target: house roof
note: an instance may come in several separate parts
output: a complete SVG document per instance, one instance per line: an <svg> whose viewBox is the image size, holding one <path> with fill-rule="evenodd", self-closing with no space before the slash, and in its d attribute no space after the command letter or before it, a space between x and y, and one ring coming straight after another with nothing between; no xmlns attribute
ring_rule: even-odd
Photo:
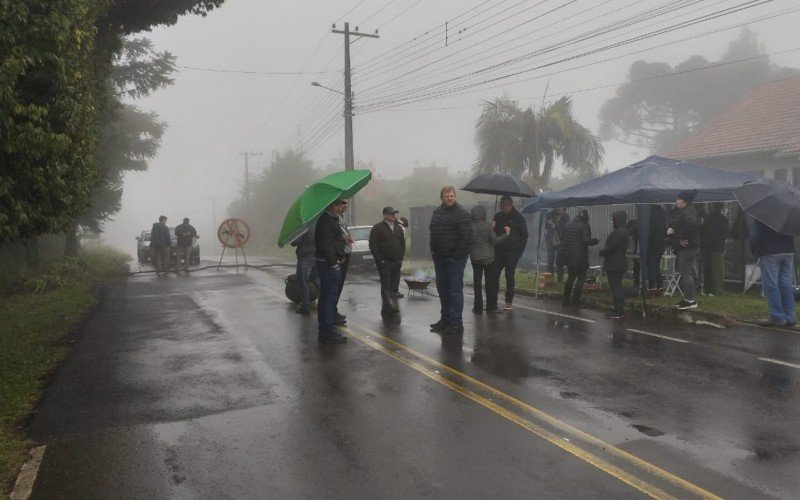
<svg viewBox="0 0 800 500"><path fill-rule="evenodd" d="M761 85L743 96L729 109L716 117L703 127L695 135L680 143L665 155L673 158L692 159L712 157L754 152L770 152L777 156L800 155L800 77L794 77Z"/></svg>

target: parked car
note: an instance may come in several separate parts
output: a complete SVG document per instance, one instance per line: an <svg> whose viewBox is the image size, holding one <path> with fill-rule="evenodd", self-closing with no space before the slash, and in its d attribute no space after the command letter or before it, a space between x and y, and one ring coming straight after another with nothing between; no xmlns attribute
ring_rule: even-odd
<svg viewBox="0 0 800 500"><path fill-rule="evenodd" d="M350 233L354 240L352 252L349 265L351 269L356 269L375 270L374 261L373 257L369 249L369 237L372 226L353 226L349 228Z"/></svg>
<svg viewBox="0 0 800 500"><path fill-rule="evenodd" d="M140 263L145 263L152 260L151 250L149 245L151 232L149 229L141 232L140 236L136 237L137 243L137 258ZM170 265L177 264L177 240L174 227L170 227L171 242L170 255ZM200 262L200 250L198 241L195 238L190 254L190 265L198 265Z"/></svg>

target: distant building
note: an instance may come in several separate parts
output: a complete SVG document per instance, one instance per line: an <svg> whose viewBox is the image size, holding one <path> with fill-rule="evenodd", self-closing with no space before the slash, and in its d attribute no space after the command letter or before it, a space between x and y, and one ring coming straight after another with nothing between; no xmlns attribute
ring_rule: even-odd
<svg viewBox="0 0 800 500"><path fill-rule="evenodd" d="M667 152L666 156L709 166L749 173L786 182L800 188L800 77L794 77L762 85L747 93L731 107L704 126L694 135Z"/></svg>

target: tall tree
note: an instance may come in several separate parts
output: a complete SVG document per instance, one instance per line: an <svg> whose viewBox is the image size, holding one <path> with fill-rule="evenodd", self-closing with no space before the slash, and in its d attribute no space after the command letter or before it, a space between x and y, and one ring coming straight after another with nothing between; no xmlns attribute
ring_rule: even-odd
<svg viewBox="0 0 800 500"><path fill-rule="evenodd" d="M754 32L744 29L728 47L726 53L717 61L710 61L699 55L692 56L674 66L661 62L635 61L628 70L628 82L618 88L615 96L604 104L600 112L601 125L598 133L603 140L615 139L624 143L647 148L654 152L664 152L691 135L701 126L726 109L745 93L760 84L798 74L796 69L777 67L764 57L765 51ZM715 64L723 64L715 68L699 70Z"/></svg>
<svg viewBox="0 0 800 500"><path fill-rule="evenodd" d="M149 161L157 154L166 124L160 121L155 113L142 111L138 107L121 101L126 97L134 99L149 96L152 92L172 84L175 58L169 52L157 52L147 38L126 38L122 49L116 58L113 72L109 81L111 101L101 116L101 141L98 153L99 176L93 190L90 208L78 218L67 232L65 251L66 255L75 255L78 250L77 229L81 227L95 233L101 232L104 223L120 210L123 190L123 176L126 171L142 171L147 169Z"/></svg>
<svg viewBox="0 0 800 500"><path fill-rule="evenodd" d="M476 125L476 141L479 151L479 156L472 169L477 173L502 171L526 178L536 189L543 190L547 189L556 160L560 160L563 166L570 172L594 173L602 162L603 147L589 129L579 123L573 115L571 97L565 96L535 111L530 107L523 109L516 102L505 96L486 103Z"/></svg>

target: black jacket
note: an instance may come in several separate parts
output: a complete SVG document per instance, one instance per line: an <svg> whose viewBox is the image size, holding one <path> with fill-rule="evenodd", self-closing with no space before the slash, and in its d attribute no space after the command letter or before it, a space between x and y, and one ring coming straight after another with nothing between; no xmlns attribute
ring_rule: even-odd
<svg viewBox="0 0 800 500"><path fill-rule="evenodd" d="M158 223L154 223L152 228L149 246L155 248L171 247L171 235L168 227L164 224Z"/></svg>
<svg viewBox="0 0 800 500"><path fill-rule="evenodd" d="M317 222L314 237L316 249L315 254L316 259L324 259L331 266L341 263L344 258L345 243L344 236L338 217L326 211L325 210Z"/></svg>
<svg viewBox="0 0 800 500"><path fill-rule="evenodd" d="M677 210L671 226L675 232L672 236L673 242L673 248L679 251L684 248L692 248L700 246L700 232L696 209L690 204L685 207ZM680 240L688 240L688 245L684 247L680 244Z"/></svg>
<svg viewBox="0 0 800 500"><path fill-rule="evenodd" d="M649 229L647 253L651 255L662 255L666 249L667 243L667 217L665 209L657 204L650 207L649 222Z"/></svg>
<svg viewBox="0 0 800 500"><path fill-rule="evenodd" d="M310 229L299 238L292 242L291 245L296 247L295 253L298 259L314 257L316 252L316 248L314 236L315 234L315 227L312 226Z"/></svg>
<svg viewBox="0 0 800 500"><path fill-rule="evenodd" d="M790 235L779 233L755 219L750 229L750 238L749 240L751 251L754 257L761 257L770 255L789 254L794 254L795 250L794 241L794 237Z"/></svg>
<svg viewBox="0 0 800 500"><path fill-rule="evenodd" d="M399 222L394 223L393 230L386 221L381 221L373 226L370 232L369 239L369 249L373 256L376 263L387 261L402 261L405 253L405 234Z"/></svg>
<svg viewBox="0 0 800 500"><path fill-rule="evenodd" d="M507 215L499 211L494 217L495 226L494 231L498 237L505 234L504 227L509 226L511 231L507 238L503 241L497 244L495 248L495 254L516 255L520 257L526 248L528 237L528 229L524 218L521 213L512 207L511 211Z"/></svg>
<svg viewBox="0 0 800 500"><path fill-rule="evenodd" d="M472 237L472 229L470 215L460 204L456 203L449 208L443 204L434 210L430 224L430 245L432 256L437 259L463 259L469 255Z"/></svg>
<svg viewBox="0 0 800 500"><path fill-rule="evenodd" d="M183 247L191 246L194 242L194 238L197 237L197 232L195 228L191 225L187 223L182 223L175 228L175 234L177 238L177 245Z"/></svg>
<svg viewBox="0 0 800 500"><path fill-rule="evenodd" d="M612 218L614 230L609 235L606 240L604 248L600 250L599 254L604 260L604 266L607 272L623 272L627 270L627 251L629 243L628 231L625 226L627 215L624 211L619 211L612 214Z"/></svg>
<svg viewBox="0 0 800 500"><path fill-rule="evenodd" d="M705 251L716 252L721 252L725 250L725 242L730 236L730 228L728 219L721 212L711 212L703 221L700 231L701 235L701 246Z"/></svg>
<svg viewBox="0 0 800 500"><path fill-rule="evenodd" d="M557 265L579 268L588 269L589 265L588 256L588 246L595 246L599 241L591 236L591 229L586 219L577 217L567 223L562 233L561 245L557 257Z"/></svg>

